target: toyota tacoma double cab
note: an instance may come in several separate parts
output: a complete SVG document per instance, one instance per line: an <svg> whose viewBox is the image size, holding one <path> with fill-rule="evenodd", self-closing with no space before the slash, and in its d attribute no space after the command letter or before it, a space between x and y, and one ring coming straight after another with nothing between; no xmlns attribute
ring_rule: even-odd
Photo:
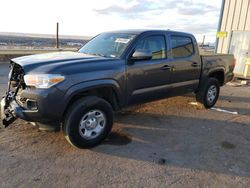
<svg viewBox="0 0 250 188"><path fill-rule="evenodd" d="M26 56L12 59L10 65L8 89L1 102L1 112L2 126L7 127L18 118L31 122L35 122L41 129L56 130L62 128L65 137L70 144L79 148L89 148L95 146L107 137L112 128L114 112L129 106L192 92L196 94L196 99L207 108L214 106L218 98L221 86L232 80L235 61L233 55L200 55L197 42L193 35L186 33L167 30L127 30L101 33L88 42L77 52L59 52Z"/></svg>

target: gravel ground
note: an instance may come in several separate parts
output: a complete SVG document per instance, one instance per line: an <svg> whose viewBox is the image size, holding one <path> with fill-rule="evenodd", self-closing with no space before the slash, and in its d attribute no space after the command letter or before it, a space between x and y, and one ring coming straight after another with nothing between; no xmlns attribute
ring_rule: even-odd
<svg viewBox="0 0 250 188"><path fill-rule="evenodd" d="M238 115L214 110L207 110L198 105L189 104L196 101L193 95L177 97L150 103L117 113L113 130L109 137L101 145L89 150L80 150L68 145L61 132L55 133L38 132L37 128L23 121L19 120L6 129L0 129L0 187L124 187L244 187L250 186L250 107L250 87L242 87L224 86L221 90L221 95L215 107L233 112L238 112ZM7 64L0 63L0 94L4 94L7 78Z"/></svg>

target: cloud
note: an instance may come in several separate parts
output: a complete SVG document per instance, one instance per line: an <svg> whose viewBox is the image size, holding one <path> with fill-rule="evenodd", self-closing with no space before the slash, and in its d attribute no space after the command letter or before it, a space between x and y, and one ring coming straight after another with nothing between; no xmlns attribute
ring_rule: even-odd
<svg viewBox="0 0 250 188"><path fill-rule="evenodd" d="M96 12L100 14L108 15L115 14L122 16L138 15L142 15L144 13L148 12L152 12L157 11L157 14L161 14L162 13L168 9L173 8L175 7L174 2L174 0L170 0L167 2L161 2L157 3L157 1L147 0L137 0L135 4L131 6L118 5L118 4L108 6L108 7L101 9L95 9Z"/></svg>
<svg viewBox="0 0 250 188"><path fill-rule="evenodd" d="M196 24L189 22L185 23L179 24L170 23L172 24L156 24L146 25L147 28L156 28L161 29L159 28L174 30L179 30L192 33L195 34L202 34L207 33L216 32L216 28L213 23L208 23Z"/></svg>
<svg viewBox="0 0 250 188"><path fill-rule="evenodd" d="M199 3L192 1L188 0L184 0L182 4L180 4L177 6L178 10L179 13L185 15L203 15L210 12L210 13L213 12L217 13L219 11L219 7L214 6L210 5L208 5L204 2L199 2Z"/></svg>
<svg viewBox="0 0 250 188"><path fill-rule="evenodd" d="M125 6L121 4L117 4L111 5L105 8L99 9L95 9L96 13L108 15L115 14L122 16L128 16L132 14L135 14L140 15L146 12L153 11L157 11L159 15L160 14L170 10L176 9L176 10L179 14L186 15L200 15L204 14L208 12L217 12L219 11L219 7L206 4L205 2L188 0L181 0L177 1L177 2L173 0L163 1L141 0L137 0L135 4L131 6Z"/></svg>
<svg viewBox="0 0 250 188"><path fill-rule="evenodd" d="M216 0L207 1L199 0L177 0L179 1L171 0L132 0L132 3L128 3L124 0L120 0L119 4L112 4L106 7L93 10L98 14L112 17L113 16L118 17L122 19L129 25L134 26L137 24L139 29L140 28L165 29L178 30L189 32L195 34L204 35L211 35L216 34L217 26L219 20L220 6L220 2Z"/></svg>

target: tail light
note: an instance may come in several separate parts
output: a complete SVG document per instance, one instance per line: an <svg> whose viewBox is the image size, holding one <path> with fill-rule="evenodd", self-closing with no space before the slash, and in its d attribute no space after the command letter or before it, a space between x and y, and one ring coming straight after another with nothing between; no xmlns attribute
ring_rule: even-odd
<svg viewBox="0 0 250 188"><path fill-rule="evenodd" d="M229 66L229 67L232 71L235 67L236 63L236 59L234 57L232 65Z"/></svg>

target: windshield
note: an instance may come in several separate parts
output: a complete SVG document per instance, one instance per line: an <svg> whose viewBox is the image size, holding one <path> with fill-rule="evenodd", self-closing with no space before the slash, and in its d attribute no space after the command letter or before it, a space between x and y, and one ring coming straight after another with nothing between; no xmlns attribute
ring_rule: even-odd
<svg viewBox="0 0 250 188"><path fill-rule="evenodd" d="M123 53L135 36L134 34L116 33L104 33L97 36L90 41L82 47L78 52L88 54L102 56L107 57L120 58Z"/></svg>

